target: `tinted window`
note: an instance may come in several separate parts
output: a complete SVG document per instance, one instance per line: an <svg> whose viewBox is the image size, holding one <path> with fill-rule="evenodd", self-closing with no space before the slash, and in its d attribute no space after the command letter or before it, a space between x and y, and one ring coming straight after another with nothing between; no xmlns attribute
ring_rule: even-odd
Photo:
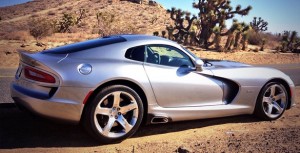
<svg viewBox="0 0 300 153"><path fill-rule="evenodd" d="M145 56L145 46L139 46L137 47L131 48L126 51L125 56L126 58L138 61L144 62Z"/></svg>
<svg viewBox="0 0 300 153"><path fill-rule="evenodd" d="M113 36L109 37L105 37L97 39L90 40L82 42L71 44L55 48L44 51L42 53L60 54L66 54L80 51L84 50L98 47L108 45L123 42L127 41L126 40L126 39L120 36Z"/></svg>

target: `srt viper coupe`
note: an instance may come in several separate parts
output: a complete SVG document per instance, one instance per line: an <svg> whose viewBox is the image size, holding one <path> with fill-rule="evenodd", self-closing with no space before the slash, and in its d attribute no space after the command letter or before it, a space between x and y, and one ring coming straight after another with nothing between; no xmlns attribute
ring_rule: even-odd
<svg viewBox="0 0 300 153"><path fill-rule="evenodd" d="M178 121L220 117L244 114L253 114L265 120L273 120L282 116L285 110L290 109L294 104L294 85L290 78L279 70L268 68L256 67L236 62L199 59L192 53L175 42L158 37L141 35L119 35L100 38L72 44L32 54L20 52L20 64L15 76L15 80L11 86L11 95L17 105L37 114L47 117L75 123L82 123L88 132L101 142L109 143L122 140L134 134L143 122L150 124L164 123Z"/></svg>

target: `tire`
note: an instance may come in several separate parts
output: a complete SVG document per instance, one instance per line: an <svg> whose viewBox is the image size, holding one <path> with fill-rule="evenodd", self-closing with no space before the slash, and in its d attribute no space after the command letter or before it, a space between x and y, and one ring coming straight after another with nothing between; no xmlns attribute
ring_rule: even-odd
<svg viewBox="0 0 300 153"><path fill-rule="evenodd" d="M285 111L287 107L288 101L288 95L286 89L281 83L275 82L270 82L264 86L260 92L260 93L257 100L255 109L254 114L258 117L264 120L275 120L281 117Z"/></svg>
<svg viewBox="0 0 300 153"><path fill-rule="evenodd" d="M120 85L114 85L105 88L99 92L87 107L84 114L83 126L84 126L88 133L102 143L112 143L121 141L133 135L138 129L142 121L144 112L143 108L143 104L141 99L137 93L132 89L126 86Z"/></svg>

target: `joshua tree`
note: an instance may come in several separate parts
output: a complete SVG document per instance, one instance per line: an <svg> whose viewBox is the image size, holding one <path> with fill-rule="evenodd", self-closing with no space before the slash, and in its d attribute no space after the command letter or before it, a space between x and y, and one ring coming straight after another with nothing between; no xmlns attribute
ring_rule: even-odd
<svg viewBox="0 0 300 153"><path fill-rule="evenodd" d="M242 34L242 38L241 42L242 46L242 50L246 51L244 50L246 50L248 45L246 44L248 44L249 32L250 28L249 30L243 32Z"/></svg>
<svg viewBox="0 0 300 153"><path fill-rule="evenodd" d="M209 39L213 33L213 28L217 26L217 24L220 28L221 32L225 26L225 21L234 17L235 14L242 15L242 16L247 15L252 8L253 7L249 6L244 9L243 10L239 4L234 10L230 4L230 0L198 0L198 3L193 3L193 7L199 10L199 14L198 14L201 26L201 30L198 43L201 45L205 45L203 46L207 48L214 43L213 42L209 42ZM227 35L224 33L219 34L222 36Z"/></svg>
<svg viewBox="0 0 300 153"><path fill-rule="evenodd" d="M86 17L86 9L79 9L79 13L77 17L76 16L75 25L78 25L82 20L82 19Z"/></svg>
<svg viewBox="0 0 300 153"><path fill-rule="evenodd" d="M158 31L154 31L156 32L153 32L154 37L155 36L159 36L159 32Z"/></svg>
<svg viewBox="0 0 300 153"><path fill-rule="evenodd" d="M220 34L221 33L220 28L221 27L217 26L213 28L213 32L215 36L214 37L215 49L219 51L221 47L220 44L221 39Z"/></svg>
<svg viewBox="0 0 300 153"><path fill-rule="evenodd" d="M166 26L166 30L168 31L168 38L169 40L173 40L173 33L175 29L171 26Z"/></svg>
<svg viewBox="0 0 300 153"><path fill-rule="evenodd" d="M169 9L168 11L170 14L171 18L175 23L174 30L178 31L174 34L173 35L176 41L180 41L183 40L185 35L189 35L189 31L191 27L194 20L198 18L195 16L194 15L191 19L191 13L189 12L182 11L181 9L177 9L173 7L170 11Z"/></svg>
<svg viewBox="0 0 300 153"><path fill-rule="evenodd" d="M236 33L235 37L234 48L238 50L240 49L239 46L240 46L240 42L242 42L242 44L245 43L243 39L243 36L242 35L250 29L250 26L243 22L244 23L237 23ZM242 36L242 41L241 39Z"/></svg>
<svg viewBox="0 0 300 153"><path fill-rule="evenodd" d="M162 32L162 37L165 38L166 38L166 31L162 31L161 34Z"/></svg>
<svg viewBox="0 0 300 153"><path fill-rule="evenodd" d="M68 14L63 14L63 16L61 20L59 22L58 20L58 25L57 29L58 27L57 31L61 33L65 33L70 31L70 27L74 25L75 25L76 19L74 15Z"/></svg>
<svg viewBox="0 0 300 153"><path fill-rule="evenodd" d="M298 45L297 47L298 42L296 42L297 38L297 32L295 31L284 31L282 35L281 46L281 50L284 52L289 51L287 50L293 51L293 50L297 49Z"/></svg>
<svg viewBox="0 0 300 153"><path fill-rule="evenodd" d="M261 46L260 51L264 51L264 49L267 39L265 38L263 38L261 44Z"/></svg>
<svg viewBox="0 0 300 153"><path fill-rule="evenodd" d="M257 17L254 17L253 21L251 22L250 23L251 26L254 31L258 33L258 32L262 31L266 31L268 29L267 25L268 27L268 22L264 21L260 16L257 20Z"/></svg>
<svg viewBox="0 0 300 153"><path fill-rule="evenodd" d="M233 45L235 37L234 36L234 35L236 31L239 27L241 25L236 21L238 20L233 20L233 23L231 27L226 33L226 35L228 35L226 43L224 48L227 52L228 51L230 50L232 45Z"/></svg>

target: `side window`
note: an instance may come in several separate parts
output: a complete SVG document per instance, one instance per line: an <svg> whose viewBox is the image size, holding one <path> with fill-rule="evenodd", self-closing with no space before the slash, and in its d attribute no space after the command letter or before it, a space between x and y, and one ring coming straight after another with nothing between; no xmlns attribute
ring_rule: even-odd
<svg viewBox="0 0 300 153"><path fill-rule="evenodd" d="M146 51L146 62L151 63L169 66L178 67L185 66L190 67L194 67L193 63L192 62L189 57L185 53L180 50L176 48L171 46L161 45L148 45Z"/></svg>
<svg viewBox="0 0 300 153"><path fill-rule="evenodd" d="M133 59L132 60L144 62L145 56L145 46L137 46L139 47L134 47L127 50L125 54L125 57L129 59Z"/></svg>

